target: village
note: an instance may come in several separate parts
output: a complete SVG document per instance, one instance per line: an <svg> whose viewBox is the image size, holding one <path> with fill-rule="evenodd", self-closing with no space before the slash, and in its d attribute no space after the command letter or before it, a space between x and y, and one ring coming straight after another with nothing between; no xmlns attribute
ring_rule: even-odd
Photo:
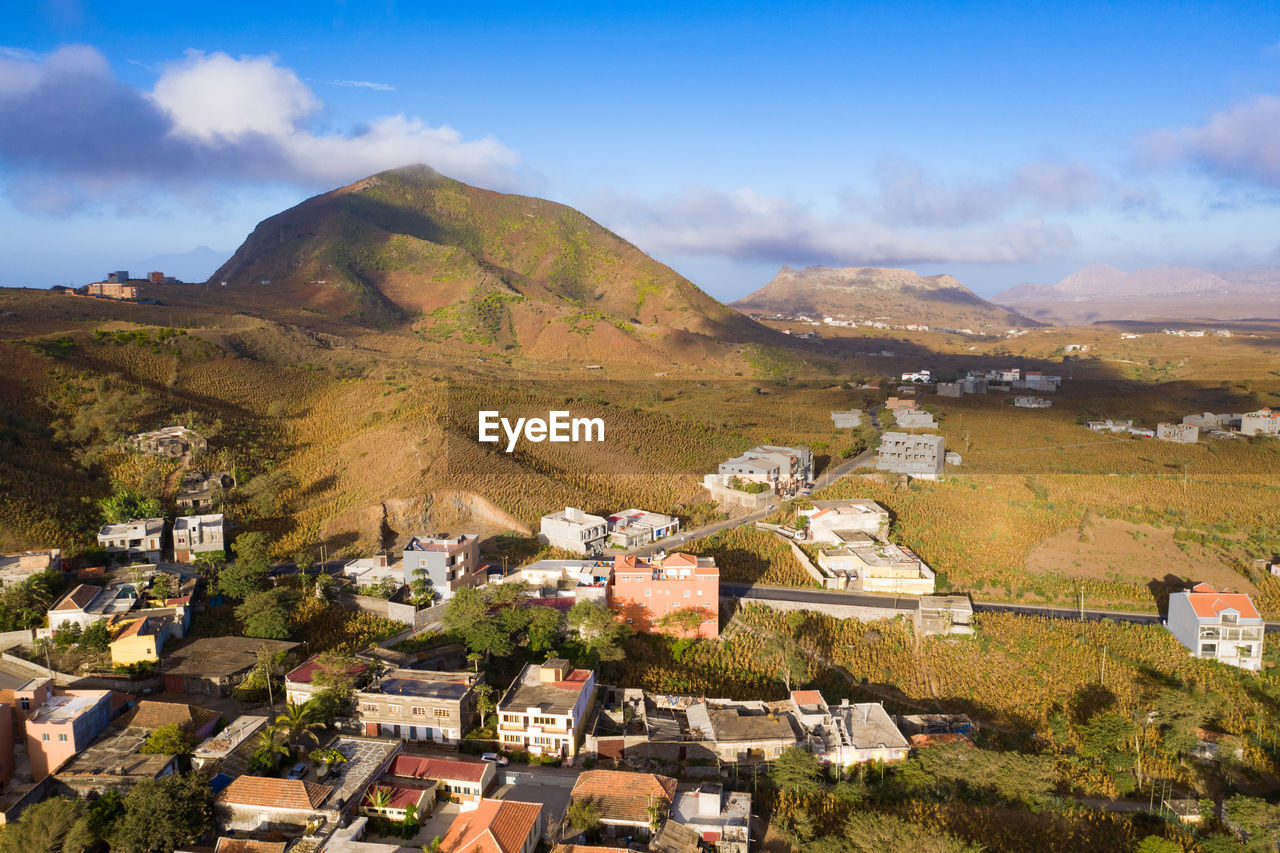
<svg viewBox="0 0 1280 853"><path fill-rule="evenodd" d="M940 383L926 370L903 372L896 394L872 409L831 411L833 430L880 429L877 446L819 473L811 448L761 445L719 462L702 485L725 519L699 531L673 515L631 507L604 516L575 507L552 508L541 519L536 541L557 556L512 565L484 557L476 531L416 532L393 550L311 566L267 565L258 543L218 510L238 485L231 470L201 470L210 443L195 429L176 424L128 437L129 452L182 461L176 516L113 517L96 534L102 565L64 565L59 546L0 557L0 586L58 589L36 627L0 635L0 809L7 824L50 796L88 799L198 776L214 826L210 845L178 849L378 853L401 850L585 853L599 849L747 853L763 840L751 799L763 777L784 788L798 773L844 778L902 763L924 750L973 742L982 724L967 714L891 713L882 702L827 701L821 690L792 686L798 647L767 646L788 689L784 699L668 694L602 681L598 665L619 655L618 640L630 634L664 635L681 645L718 639L747 593L722 581L716 559L680 550L715 529L749 526L785 544L825 599L800 600L752 588L750 604L787 613L802 609L846 619L906 618L915 636L973 636L974 602L936 588L936 569L895 539L892 513L873 499L810 499L812 493L848 474L935 482L961 463L918 398L929 389L940 398L1006 393L1016 408L1049 408L1063 377L1010 368L975 371ZM1164 626L1190 656L1254 672L1262 670L1266 624L1249 595L1198 581L1170 594ZM356 649L309 649L276 628L293 598L281 584L292 577L295 590L399 626L393 637ZM1280 411L1196 415L1148 430L1108 420L1087 427L1185 443L1216 436L1280 435ZM201 612L225 599L239 600L244 637L196 631ZM566 640L587 651L585 667L553 654ZM1189 821L1196 815L1171 796L1167 807Z"/></svg>

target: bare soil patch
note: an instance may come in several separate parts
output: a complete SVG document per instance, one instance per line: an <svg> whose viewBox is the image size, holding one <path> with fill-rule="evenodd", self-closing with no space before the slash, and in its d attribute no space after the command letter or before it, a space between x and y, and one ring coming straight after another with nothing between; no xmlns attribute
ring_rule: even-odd
<svg viewBox="0 0 1280 853"><path fill-rule="evenodd" d="M1122 581L1162 581L1171 575L1193 583L1205 582L1219 588L1225 587L1248 593L1256 593L1256 588L1220 551L1195 543L1175 540L1173 528L1137 524L1113 519L1100 519L1090 522L1082 532L1074 527L1051 537L1029 552L1026 565L1030 572L1051 573L1071 578Z"/></svg>

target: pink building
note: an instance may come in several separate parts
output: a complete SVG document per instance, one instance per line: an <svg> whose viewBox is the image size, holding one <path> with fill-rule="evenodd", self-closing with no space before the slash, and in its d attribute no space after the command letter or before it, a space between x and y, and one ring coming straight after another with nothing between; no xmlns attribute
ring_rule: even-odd
<svg viewBox="0 0 1280 853"><path fill-rule="evenodd" d="M35 679L12 692L10 711L16 718L25 738L33 780L38 782L49 775L70 758L85 748L111 722L111 692L103 690L57 690L50 679ZM11 749L7 756L0 756L0 762L12 766ZM0 738L4 732L0 725Z"/></svg>
<svg viewBox="0 0 1280 853"><path fill-rule="evenodd" d="M649 633L655 631L654 623L666 614L685 609L694 609L704 617L699 627L687 635L713 638L718 636L719 571L713 559L681 553L672 553L663 557L645 558L628 555L615 557L611 608L638 631Z"/></svg>

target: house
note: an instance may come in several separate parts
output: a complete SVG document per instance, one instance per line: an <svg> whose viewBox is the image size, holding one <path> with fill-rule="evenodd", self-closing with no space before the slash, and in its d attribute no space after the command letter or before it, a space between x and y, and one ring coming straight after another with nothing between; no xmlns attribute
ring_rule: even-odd
<svg viewBox="0 0 1280 853"><path fill-rule="evenodd" d="M195 554L206 553L214 553L220 556L225 553L223 533L223 513L190 516L181 516L174 519L173 528L174 559L178 562L189 563Z"/></svg>
<svg viewBox="0 0 1280 853"><path fill-rule="evenodd" d="M407 817L411 806L419 819L429 817L433 812L436 799L436 785L427 783L405 784L386 781L380 781L369 784L360 798L358 809L359 813L372 817L383 817L396 821L404 821Z"/></svg>
<svg viewBox="0 0 1280 853"><path fill-rule="evenodd" d="M113 667L129 666L141 663L158 663L166 636L161 620L150 616L130 620L111 642L109 646Z"/></svg>
<svg viewBox="0 0 1280 853"><path fill-rule="evenodd" d="M742 482L763 484L777 491L793 490L804 484L812 481L814 469L812 453L808 447L787 447L763 445L751 449L718 465L718 474L723 478L735 477Z"/></svg>
<svg viewBox="0 0 1280 853"><path fill-rule="evenodd" d="M52 630L68 625L78 626L81 630L106 617L102 614L100 604L115 597L115 592L104 587L86 584L79 584L66 592L47 611L47 624Z"/></svg>
<svg viewBox="0 0 1280 853"><path fill-rule="evenodd" d="M614 837L636 834L648 835L657 823L664 819L675 797L677 781L673 778L652 773L631 772L612 770L587 770L580 774L572 789L570 796L570 804L588 802L597 807L602 831Z"/></svg>
<svg viewBox="0 0 1280 853"><path fill-rule="evenodd" d="M467 804L477 804L496 783L496 763L491 762L401 754L397 754L383 777L398 785L403 780L435 780L452 801Z"/></svg>
<svg viewBox="0 0 1280 853"><path fill-rule="evenodd" d="M702 745L714 753L718 760L725 763L751 763L772 761L786 749L794 747L801 742L802 732L793 715L773 704L755 701L706 700L691 703L686 711L689 729L704 741Z"/></svg>
<svg viewBox="0 0 1280 853"><path fill-rule="evenodd" d="M149 700L142 700L112 724L120 728L137 728L150 732L166 725L177 725L196 739L202 740L211 736L221 718L220 712L207 708L186 703Z"/></svg>
<svg viewBox="0 0 1280 853"><path fill-rule="evenodd" d="M111 691L55 688L52 678L32 680L12 691L11 705L19 722L18 728L24 735L33 780L39 783L75 755L85 749L111 720Z"/></svg>
<svg viewBox="0 0 1280 853"><path fill-rule="evenodd" d="M808 518L809 539L813 542L835 544L843 541L838 532L862 532L881 538L887 537L890 522L888 510L876 502L868 499L853 499L840 501L813 501L813 509L803 510L799 513Z"/></svg>
<svg viewBox="0 0 1280 853"><path fill-rule="evenodd" d="M212 507L218 495L235 487L234 478L228 473L189 471L183 475L176 500L177 506L184 509L206 509Z"/></svg>
<svg viewBox="0 0 1280 853"><path fill-rule="evenodd" d="M1157 424L1156 438L1166 441L1188 444L1194 444L1198 442L1199 436L1199 427L1194 424L1161 422Z"/></svg>
<svg viewBox="0 0 1280 853"><path fill-rule="evenodd" d="M840 705L829 708L830 717L812 731L819 746L818 755L826 762L844 767L871 762L887 763L904 760L908 757L910 745L881 703L849 703L846 698Z"/></svg>
<svg viewBox="0 0 1280 853"><path fill-rule="evenodd" d="M28 551L18 554L0 555L0 588L18 585L45 571L62 571L61 550L55 549Z"/></svg>
<svg viewBox="0 0 1280 853"><path fill-rule="evenodd" d="M99 531L97 537L99 546L105 549L110 557L120 556L129 561L142 562L154 564L160 561L165 522L163 518L151 518L149 519L135 519L128 522L106 524Z"/></svg>
<svg viewBox="0 0 1280 853"><path fill-rule="evenodd" d="M410 584L423 573L430 582L436 598L443 601L449 600L459 588L474 587L484 584L484 575L479 558L479 537L474 534L447 535L442 533L434 536L413 536L402 551L403 583Z"/></svg>
<svg viewBox="0 0 1280 853"><path fill-rule="evenodd" d="M1020 396L1013 397L1012 402L1012 406L1023 408L1048 408L1052 406L1052 401L1046 398L1031 396Z"/></svg>
<svg viewBox="0 0 1280 853"><path fill-rule="evenodd" d="M1183 416L1182 424L1193 425L1205 430L1212 430L1239 429L1244 415L1240 414L1217 414L1207 412Z"/></svg>
<svg viewBox="0 0 1280 853"><path fill-rule="evenodd" d="M1258 411L1247 413L1241 416L1240 433L1244 435L1257 435L1280 436L1280 410L1272 410L1267 407Z"/></svg>
<svg viewBox="0 0 1280 853"><path fill-rule="evenodd" d="M475 809L459 813L439 843L439 853L533 853L542 837L547 833L545 813L542 804L505 800L483 799Z"/></svg>
<svg viewBox="0 0 1280 853"><path fill-rule="evenodd" d="M901 381L915 383L931 383L931 370L920 370L922 371L903 372L901 375Z"/></svg>
<svg viewBox="0 0 1280 853"><path fill-rule="evenodd" d="M515 679L498 704L498 720L497 733L502 749L508 751L527 751L534 754L573 757L577 752L595 696L595 674L592 670L572 669L564 659L549 659L544 664L528 664Z"/></svg>
<svg viewBox="0 0 1280 853"><path fill-rule="evenodd" d="M718 853L749 853L751 810L751 793L727 792L721 782L704 782L696 785L679 787L671 808L670 821L693 830L702 840L716 849Z"/></svg>
<svg viewBox="0 0 1280 853"><path fill-rule="evenodd" d="M608 516L609 541L612 546L623 549L630 549L651 543L675 534L679 530L680 522L676 517L633 508Z"/></svg>
<svg viewBox="0 0 1280 853"><path fill-rule="evenodd" d="M896 424L900 427L910 429L932 429L937 428L938 424L931 413L917 409L908 409L901 408L894 410Z"/></svg>
<svg viewBox="0 0 1280 853"><path fill-rule="evenodd" d="M1025 378L1012 382L1012 388L1017 389L1022 389L1044 393L1055 393L1059 388L1062 381L1061 376L1043 374L1038 371L1026 371Z"/></svg>
<svg viewBox="0 0 1280 853"><path fill-rule="evenodd" d="M298 643L286 641L227 636L196 639L172 651L166 656L162 667L166 692L200 695L229 696L233 688L242 682L249 672L257 665L259 652L265 648L273 652L288 651L298 647Z"/></svg>
<svg viewBox="0 0 1280 853"><path fill-rule="evenodd" d="M126 301L137 299L138 291L136 286L114 281L106 281L87 284L87 295L99 298L105 298Z"/></svg>
<svg viewBox="0 0 1280 853"><path fill-rule="evenodd" d="M1134 428L1132 420L1121 421L1113 419L1109 419L1102 421L1087 421L1088 429L1098 432L1108 432L1113 433L1128 432L1132 432Z"/></svg>
<svg viewBox="0 0 1280 853"><path fill-rule="evenodd" d="M965 391L964 385L959 382L947 383L939 382L936 387L936 393L941 396L957 398L962 397Z"/></svg>
<svg viewBox="0 0 1280 853"><path fill-rule="evenodd" d="M221 731L208 737L195 748L192 755L192 765L194 769L216 768L235 751L268 724L270 718L260 715L242 715L237 717Z"/></svg>
<svg viewBox="0 0 1280 853"><path fill-rule="evenodd" d="M1188 589L1170 594L1166 626L1178 641L1191 650L1193 657L1213 659L1248 670L1260 671L1264 639L1264 623L1248 595L1218 590L1205 582Z"/></svg>
<svg viewBox="0 0 1280 853"><path fill-rule="evenodd" d="M613 576L613 559L587 559L583 560L541 560L513 570L507 575L490 578L489 583L523 582L531 586L531 595L543 603L551 602L553 606L571 607L576 601L589 600L606 607L610 605Z"/></svg>
<svg viewBox="0 0 1280 853"><path fill-rule="evenodd" d="M445 672L398 669L379 676L366 688L355 692L355 716L365 737L393 737L408 741L458 742L472 726L475 716L475 698L473 689L481 677L475 672Z"/></svg>
<svg viewBox="0 0 1280 853"><path fill-rule="evenodd" d="M129 436L126 444L134 450L151 455L170 457L181 457L185 455L195 455L207 450L207 440L197 432L184 426L177 425Z"/></svg>
<svg viewBox="0 0 1280 853"><path fill-rule="evenodd" d="M910 475L919 479L936 480L942 475L945 459L944 436L933 434L916 435L898 432L886 432L882 434L876 462L876 469Z"/></svg>
<svg viewBox="0 0 1280 853"><path fill-rule="evenodd" d="M703 620L695 630L677 633L688 636L713 638L719 635L719 570L713 558L695 556L678 552L649 558L626 555L615 556L613 571L613 585L610 608L639 632L650 633L658 630L655 623L665 615L684 609L693 609L701 614Z"/></svg>
<svg viewBox="0 0 1280 853"><path fill-rule="evenodd" d="M984 377L972 376L968 376L961 380L962 390L967 394L984 394L988 393L988 380Z"/></svg>
<svg viewBox="0 0 1280 853"><path fill-rule="evenodd" d="M881 540L859 531L841 531L836 534L839 544L820 549L817 561L819 568L846 582L836 588L871 592L916 595L932 595L935 589L935 572L907 548Z"/></svg>
<svg viewBox="0 0 1280 853"><path fill-rule="evenodd" d="M903 399L896 397L889 397L884 404L884 408L895 413L901 410L914 410L918 408L918 404L916 400Z"/></svg>
<svg viewBox="0 0 1280 853"><path fill-rule="evenodd" d="M605 546L608 529L608 523L604 518L586 513L577 508L567 507L562 511L542 516L538 538L540 542L577 553L586 554L601 551Z"/></svg>
<svg viewBox="0 0 1280 853"><path fill-rule="evenodd" d="M394 581L398 587L405 585L405 575L402 563L392 563L386 554L379 554L372 557L353 559L344 564L342 572L344 576L354 581L357 589L374 585L388 578Z"/></svg>
<svg viewBox="0 0 1280 853"><path fill-rule="evenodd" d="M856 428L860 426L862 422L863 412L859 410L854 409L847 411L833 411L829 413L835 429L843 429Z"/></svg>
<svg viewBox="0 0 1280 853"><path fill-rule="evenodd" d="M702 849L702 840L699 834L692 829L669 819L659 829L649 841L648 848L649 853L699 853ZM581 845L568 845L569 849L564 853L605 853L609 848L588 848Z"/></svg>
<svg viewBox="0 0 1280 853"><path fill-rule="evenodd" d="M334 790L332 786L306 781L262 777L245 774L237 777L214 799L214 810L219 830L248 831L293 830L328 819L337 822L337 812L322 808Z"/></svg>
<svg viewBox="0 0 1280 853"><path fill-rule="evenodd" d="M184 636L190 620L189 597L166 599L165 606L139 610L135 608L140 600L137 583L123 583L105 587L88 584L80 584L70 590L54 603L47 613L48 628L38 629L37 633L46 636L67 625L77 625L83 630L96 622L105 620L112 624L124 625L129 619L153 617L156 625L165 635L162 640Z"/></svg>
<svg viewBox="0 0 1280 853"><path fill-rule="evenodd" d="M287 702L300 705L304 704L325 688L315 679L321 668L321 658L316 654L286 673L284 681ZM358 689L368 684L372 666L371 662L362 658L357 658L345 670L345 676L349 677L354 687Z"/></svg>
<svg viewBox="0 0 1280 853"><path fill-rule="evenodd" d="M79 752L53 774L57 787L78 797L88 797L110 790L125 790L140 781L156 779L177 772L178 756L140 752L150 733L137 727L110 731Z"/></svg>

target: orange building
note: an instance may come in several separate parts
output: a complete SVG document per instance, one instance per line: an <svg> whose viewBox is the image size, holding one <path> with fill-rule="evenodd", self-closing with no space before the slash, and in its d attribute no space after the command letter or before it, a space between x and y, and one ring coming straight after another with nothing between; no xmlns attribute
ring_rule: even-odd
<svg viewBox="0 0 1280 853"><path fill-rule="evenodd" d="M696 630L673 630L678 635L715 638L718 634L719 572L713 558L697 557L683 553L673 553L662 557L646 558L627 555L615 557L611 608L638 631L651 633L657 630L653 624L666 614L683 609L694 609L704 617Z"/></svg>

